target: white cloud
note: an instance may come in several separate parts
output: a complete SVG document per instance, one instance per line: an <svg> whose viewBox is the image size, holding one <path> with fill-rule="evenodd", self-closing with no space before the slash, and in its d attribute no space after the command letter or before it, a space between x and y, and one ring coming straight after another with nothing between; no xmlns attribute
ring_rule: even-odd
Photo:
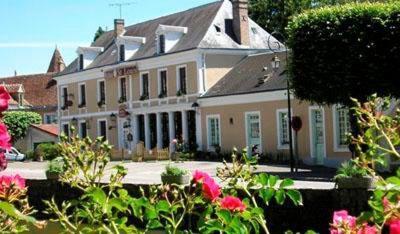
<svg viewBox="0 0 400 234"><path fill-rule="evenodd" d="M88 46L88 42L62 42L58 43L50 42L25 42L5 43L1 43L0 41L0 48L53 48L56 46L60 48L76 48L79 46Z"/></svg>

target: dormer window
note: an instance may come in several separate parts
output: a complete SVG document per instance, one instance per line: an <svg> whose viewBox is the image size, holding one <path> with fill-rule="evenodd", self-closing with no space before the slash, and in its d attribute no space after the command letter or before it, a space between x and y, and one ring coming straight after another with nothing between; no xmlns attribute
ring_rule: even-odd
<svg viewBox="0 0 400 234"><path fill-rule="evenodd" d="M84 59L83 54L79 54L79 70L83 70L84 68Z"/></svg>
<svg viewBox="0 0 400 234"><path fill-rule="evenodd" d="M160 54L165 53L165 36L166 35L162 34L160 35L159 36L159 52Z"/></svg>
<svg viewBox="0 0 400 234"><path fill-rule="evenodd" d="M122 43L119 47L119 61L125 61L125 45L123 44Z"/></svg>
<svg viewBox="0 0 400 234"><path fill-rule="evenodd" d="M215 29L217 33L221 33L221 27L217 26L219 25L214 25Z"/></svg>

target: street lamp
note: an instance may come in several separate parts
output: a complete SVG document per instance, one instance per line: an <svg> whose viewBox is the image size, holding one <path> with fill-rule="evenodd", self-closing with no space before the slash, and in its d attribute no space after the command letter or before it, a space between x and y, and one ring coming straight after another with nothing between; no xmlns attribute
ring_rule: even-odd
<svg viewBox="0 0 400 234"><path fill-rule="evenodd" d="M291 107L290 88L290 84L289 79L287 74L287 80L286 78L287 83L286 87L287 95L288 117L288 121L289 133L288 132L289 138L289 145L290 163L291 173L295 172L294 171L294 160L293 149L292 128L292 118ZM274 56L271 61L271 65L273 69L275 72L279 70L281 61L277 55L277 51L281 51L281 43L276 41L274 42L277 44L277 48L272 48L271 43L271 38L273 35L277 35L281 37L279 38L284 38L284 36L280 33L275 31L269 35L267 43L269 48L274 54ZM286 57L286 64L288 61L288 52L287 48L285 44L283 44ZM280 75L284 73L288 74L286 69L285 69L282 73L277 75Z"/></svg>

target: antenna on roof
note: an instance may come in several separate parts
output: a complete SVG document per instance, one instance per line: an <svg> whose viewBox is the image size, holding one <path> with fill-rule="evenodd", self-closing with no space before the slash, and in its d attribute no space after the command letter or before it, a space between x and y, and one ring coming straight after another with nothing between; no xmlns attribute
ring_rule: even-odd
<svg viewBox="0 0 400 234"><path fill-rule="evenodd" d="M122 19L122 7L127 6L134 4L136 3L134 2L126 2L122 3L113 3L109 4L109 6L114 7L118 7L119 9L119 19Z"/></svg>

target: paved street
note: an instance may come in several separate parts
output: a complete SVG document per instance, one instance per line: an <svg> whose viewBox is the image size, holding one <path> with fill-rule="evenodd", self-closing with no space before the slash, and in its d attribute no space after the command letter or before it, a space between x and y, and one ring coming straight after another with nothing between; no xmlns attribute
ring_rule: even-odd
<svg viewBox="0 0 400 234"><path fill-rule="evenodd" d="M152 184L161 183L160 176L168 162L164 161L160 162L127 162L123 165L128 169L128 173L123 182L129 184ZM47 167L47 162L10 162L6 170L0 173L0 175L9 174L19 174L26 179L37 180L46 180L45 171ZM190 161L192 162L171 163L174 165L188 170L192 172L196 170L201 170L206 172L215 177L217 167L222 166L222 164L217 162L206 162ZM320 189L332 189L335 183L322 181L308 181L303 179L301 180L295 180L295 188ZM273 174L282 175L286 177L290 177L290 167L275 165L271 166L259 165L257 172L265 172ZM312 173L311 169L301 169L298 174L303 174ZM108 180L111 170L108 170L105 176L104 181ZM118 162L110 162L109 167L110 168Z"/></svg>

